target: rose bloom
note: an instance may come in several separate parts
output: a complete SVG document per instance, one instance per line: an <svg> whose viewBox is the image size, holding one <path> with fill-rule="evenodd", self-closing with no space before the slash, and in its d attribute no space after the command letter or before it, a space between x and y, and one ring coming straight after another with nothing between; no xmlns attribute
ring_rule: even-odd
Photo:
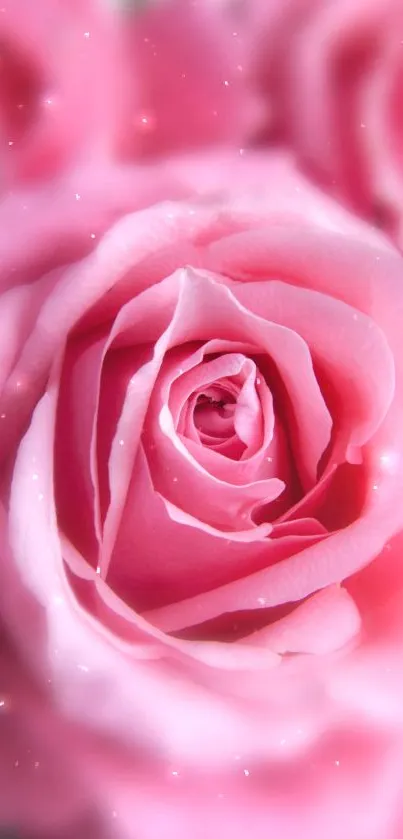
<svg viewBox="0 0 403 839"><path fill-rule="evenodd" d="M265 123L258 134L260 140L286 142L294 147L303 166L331 192L347 201L352 208L387 229L402 245L403 239L402 213L403 179L402 148L403 141L402 102L403 80L403 55L402 51L403 11L400 0L273 0L245 0L237 3L232 0L223 0L218 9L227 26L239 27L248 55L243 65L250 81L265 101Z"/></svg>
<svg viewBox="0 0 403 839"><path fill-rule="evenodd" d="M303 180L286 155L218 154L178 158L150 167L77 168L49 185L12 194L1 204L0 410L2 433L0 772L0 822L25 837L117 837L124 839L253 837L395 839L402 836L403 708L401 552L403 519L402 494L403 304L402 257L378 232L352 216Z"/></svg>

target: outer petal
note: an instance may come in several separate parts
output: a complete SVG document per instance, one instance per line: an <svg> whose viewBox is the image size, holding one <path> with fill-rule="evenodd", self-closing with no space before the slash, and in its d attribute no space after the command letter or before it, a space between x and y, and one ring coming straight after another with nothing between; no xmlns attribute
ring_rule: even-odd
<svg viewBox="0 0 403 839"><path fill-rule="evenodd" d="M0 808L1 831L21 831L23 835L31 835L31 831L55 835L90 814L89 791L75 761L75 749L70 747L76 743L76 733L73 727L66 726L58 717L50 703L48 693L39 690L29 670L25 668L3 632L0 637L0 781L1 785ZM62 752L64 761L59 760Z"/></svg>
<svg viewBox="0 0 403 839"><path fill-rule="evenodd" d="M353 839L398 839L401 790L401 740L360 731L353 732L341 729L333 736L329 736L311 753L309 761L304 757L292 772L284 759L263 768L246 760L243 754L235 754L225 773L194 773L175 761L164 767L153 764L152 768L120 766L118 772L114 762L97 755L86 764L89 776L93 777L107 822L111 827L112 836L117 834L125 839L159 839L162 832L169 839L186 839L189 835L202 839L206 836L216 839L226 835L242 839L250 830L257 839L264 839L269 835L305 839L338 839L341 831ZM365 806L371 794L371 807Z"/></svg>

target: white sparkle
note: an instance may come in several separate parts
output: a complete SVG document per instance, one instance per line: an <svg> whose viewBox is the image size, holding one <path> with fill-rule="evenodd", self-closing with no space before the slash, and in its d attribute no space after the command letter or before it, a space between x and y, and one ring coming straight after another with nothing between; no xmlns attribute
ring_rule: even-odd
<svg viewBox="0 0 403 839"><path fill-rule="evenodd" d="M122 439L119 440L119 445L122 446L124 446L124 440Z"/></svg>
<svg viewBox="0 0 403 839"><path fill-rule="evenodd" d="M81 199L81 195L79 193L75 193L75 199L78 201L82 200Z"/></svg>
<svg viewBox="0 0 403 839"><path fill-rule="evenodd" d="M398 462L398 457L395 451L389 452L385 451L380 457L380 462L383 469L389 472L395 472Z"/></svg>
<svg viewBox="0 0 403 839"><path fill-rule="evenodd" d="M248 769L244 769L243 772L246 777L248 777L250 775L250 771Z"/></svg>
<svg viewBox="0 0 403 839"><path fill-rule="evenodd" d="M89 672L89 667L83 664L77 664L77 669L78 669L83 672Z"/></svg>
<svg viewBox="0 0 403 839"><path fill-rule="evenodd" d="M90 33L91 32L88 31L84 32L84 37L85 39L89 39L90 37Z"/></svg>

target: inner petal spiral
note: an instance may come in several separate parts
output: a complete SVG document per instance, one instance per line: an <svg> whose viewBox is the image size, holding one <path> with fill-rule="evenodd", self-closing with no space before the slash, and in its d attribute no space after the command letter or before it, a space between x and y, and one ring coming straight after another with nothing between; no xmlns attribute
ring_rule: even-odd
<svg viewBox="0 0 403 839"><path fill-rule="evenodd" d="M206 389L197 396L193 414L194 423L200 434L200 439L207 444L222 441L235 433L234 424L234 413L236 405L236 399L233 394L223 388L213 386Z"/></svg>

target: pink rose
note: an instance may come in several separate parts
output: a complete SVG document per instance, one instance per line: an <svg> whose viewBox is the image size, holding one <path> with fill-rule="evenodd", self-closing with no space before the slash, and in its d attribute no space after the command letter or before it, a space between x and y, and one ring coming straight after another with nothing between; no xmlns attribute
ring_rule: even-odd
<svg viewBox="0 0 403 839"><path fill-rule="evenodd" d="M120 71L119 53L120 35L114 16L107 12L107 4L94 0L4 0L0 12L0 171L2 187L49 177L77 158L103 158L115 142L111 132L123 105L125 88Z"/></svg>
<svg viewBox="0 0 403 839"><path fill-rule="evenodd" d="M126 63L126 107L116 151L125 156L147 158L174 150L228 143L234 146L243 146L260 128L264 119L264 103L249 83L247 61L249 53L249 41L233 26L231 16L222 15L216 4L183 0L152 0L143 6L130 2L115 14L122 42L121 51Z"/></svg>
<svg viewBox="0 0 403 839"><path fill-rule="evenodd" d="M402 216L403 180L402 152L403 130L400 105L403 86L403 55L402 50L403 10L400 0L329 0L273 0L268 3L263 0L237 5L228 0L224 5L224 18L238 24L245 40L249 42L249 60L245 59L245 66L266 103L266 127L261 133L261 139L277 140L293 145L303 166L333 193L347 201L352 208L385 228L403 242Z"/></svg>
<svg viewBox="0 0 403 839"><path fill-rule="evenodd" d="M291 839L399 839L402 831L403 704L401 568L402 526L402 257L382 236L327 199L297 175L287 157L247 154L175 159L156 168L76 172L42 191L11 198L0 206L3 291L0 308L3 539L0 600L3 627L1 732L0 775L11 790L0 802L2 823L38 834L138 839L270 836ZM156 201L157 189L177 200Z"/></svg>

